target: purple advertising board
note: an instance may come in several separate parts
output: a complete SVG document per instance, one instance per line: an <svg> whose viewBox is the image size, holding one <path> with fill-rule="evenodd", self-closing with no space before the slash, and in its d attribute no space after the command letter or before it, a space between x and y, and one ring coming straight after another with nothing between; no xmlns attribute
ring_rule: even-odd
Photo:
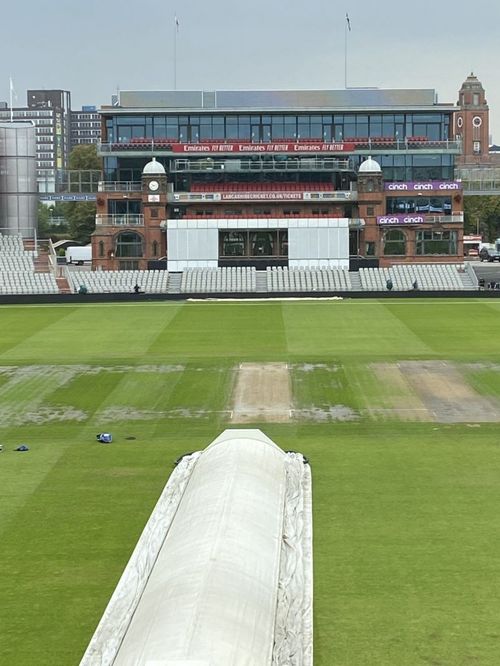
<svg viewBox="0 0 500 666"><path fill-rule="evenodd" d="M406 192L443 192L458 191L462 190L462 183L459 181L424 181L420 182L395 182L385 183L384 187L385 191L397 193Z"/></svg>
<svg viewBox="0 0 500 666"><path fill-rule="evenodd" d="M377 216L377 223L380 225L391 225L414 224L420 224L425 223L426 219L423 215L416 213L410 213L408 214L394 214L382 216Z"/></svg>

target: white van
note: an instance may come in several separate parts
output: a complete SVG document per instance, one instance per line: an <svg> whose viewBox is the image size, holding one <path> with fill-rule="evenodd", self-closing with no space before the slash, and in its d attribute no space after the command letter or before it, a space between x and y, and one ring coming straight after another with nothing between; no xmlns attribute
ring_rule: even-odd
<svg viewBox="0 0 500 666"><path fill-rule="evenodd" d="M69 264L83 265L84 263L88 263L92 261L92 249L91 244L87 246L69 246L66 250L66 263Z"/></svg>

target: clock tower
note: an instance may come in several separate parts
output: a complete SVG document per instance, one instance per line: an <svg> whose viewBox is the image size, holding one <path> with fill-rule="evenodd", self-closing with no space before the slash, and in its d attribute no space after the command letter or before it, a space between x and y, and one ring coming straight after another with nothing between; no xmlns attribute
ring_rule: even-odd
<svg viewBox="0 0 500 666"><path fill-rule="evenodd" d="M459 92L458 108L454 115L454 135L462 140L462 154L458 161L463 164L489 163L489 108L485 96L485 91L481 83L472 72L464 82Z"/></svg>
<svg viewBox="0 0 500 666"><path fill-rule="evenodd" d="M167 196L167 179L164 166L153 157L151 161L146 164L142 172L142 212L144 216L144 236L147 249L147 255L150 260L158 260L166 255L166 236L163 228L166 220Z"/></svg>

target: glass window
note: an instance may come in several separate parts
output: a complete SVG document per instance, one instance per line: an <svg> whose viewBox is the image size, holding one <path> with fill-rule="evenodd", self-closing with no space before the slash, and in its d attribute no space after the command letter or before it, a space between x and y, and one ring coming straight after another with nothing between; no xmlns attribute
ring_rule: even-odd
<svg viewBox="0 0 500 666"><path fill-rule="evenodd" d="M404 232L399 229L390 229L384 233L384 255L393 255L402 256L406 255L406 237Z"/></svg>
<svg viewBox="0 0 500 666"><path fill-rule="evenodd" d="M129 231L118 234L115 245L115 255L118 257L143 257L143 239L141 235L135 232L130 232Z"/></svg>
<svg viewBox="0 0 500 666"><path fill-rule="evenodd" d="M286 230L280 230L279 233L279 255L282 256L288 256L288 231Z"/></svg>
<svg viewBox="0 0 500 666"><path fill-rule="evenodd" d="M135 215L141 213L141 200L131 200L127 199L123 200L113 199L108 199L108 214L115 215Z"/></svg>
<svg viewBox="0 0 500 666"><path fill-rule="evenodd" d="M310 130L310 138L319 139L321 139L323 135L323 127L321 124L317 123L311 123Z"/></svg>
<svg viewBox="0 0 500 666"><path fill-rule="evenodd" d="M275 252L277 245L277 231L262 230L260 231L250 232L249 236L250 244L250 256L272 256Z"/></svg>
<svg viewBox="0 0 500 666"><path fill-rule="evenodd" d="M250 139L251 137L251 129L249 124L244 124L240 122L238 129L238 138L241 139Z"/></svg>
<svg viewBox="0 0 500 666"><path fill-rule="evenodd" d="M220 239L221 255L226 257L237 256L246 256L246 233L234 231L220 232Z"/></svg>
<svg viewBox="0 0 500 666"><path fill-rule="evenodd" d="M98 251L99 253L99 257L104 257L104 242L101 240L98 245L99 249Z"/></svg>
<svg viewBox="0 0 500 666"><path fill-rule="evenodd" d="M430 230L418 230L416 238L416 254L420 256L425 255L457 255L457 231L442 230L438 231Z"/></svg>
<svg viewBox="0 0 500 666"><path fill-rule="evenodd" d="M123 261L119 261L119 270L138 270L139 268L139 262L135 260L127 260Z"/></svg>
<svg viewBox="0 0 500 666"><path fill-rule="evenodd" d="M365 244L365 256L375 256L375 242L373 241L367 241Z"/></svg>
<svg viewBox="0 0 500 666"><path fill-rule="evenodd" d="M298 125L297 134L297 138L307 139L310 138L310 128L309 123L303 123L299 122Z"/></svg>

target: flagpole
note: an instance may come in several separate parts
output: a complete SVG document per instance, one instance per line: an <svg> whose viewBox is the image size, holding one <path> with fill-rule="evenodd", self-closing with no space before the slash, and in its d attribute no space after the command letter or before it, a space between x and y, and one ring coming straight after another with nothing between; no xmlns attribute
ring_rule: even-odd
<svg viewBox="0 0 500 666"><path fill-rule="evenodd" d="M9 80L10 96L10 121L12 124L13 120L13 83L12 78L11 76Z"/></svg>
<svg viewBox="0 0 500 666"><path fill-rule="evenodd" d="M174 25L174 91L178 90L177 89L177 43L178 23L177 14L175 14Z"/></svg>
<svg viewBox="0 0 500 666"><path fill-rule="evenodd" d="M348 40L349 21L348 14L346 14L345 26L344 55L344 73L345 89L347 89L348 73L348 63L347 65L348 57L348 48L347 44Z"/></svg>

